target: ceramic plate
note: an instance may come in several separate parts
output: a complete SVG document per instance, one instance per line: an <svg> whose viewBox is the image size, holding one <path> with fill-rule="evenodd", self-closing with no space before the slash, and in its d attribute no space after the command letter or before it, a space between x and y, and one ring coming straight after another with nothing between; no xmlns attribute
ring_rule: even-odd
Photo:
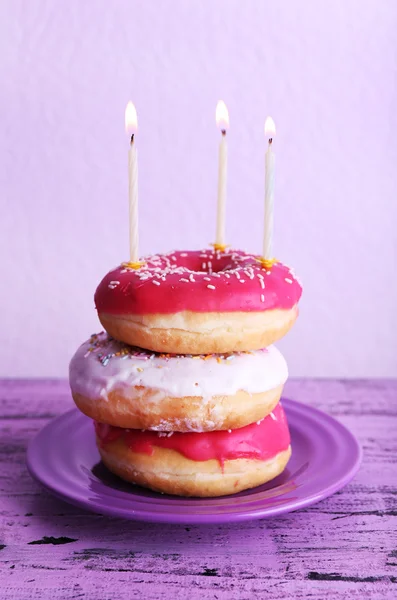
<svg viewBox="0 0 397 600"><path fill-rule="evenodd" d="M361 459L361 449L356 439L345 427L332 417L318 410L292 400L282 399L289 423L292 442L292 456L285 471L270 483L234 495L208 499L174 497L153 492L124 482L113 475L102 465L95 443L93 425L91 420L75 409L55 419L42 429L30 444L27 454L27 464L31 475L53 494L65 501L94 512L129 519L156 522L198 524L224 523L272 517L309 506L331 495L347 484L357 472Z"/></svg>

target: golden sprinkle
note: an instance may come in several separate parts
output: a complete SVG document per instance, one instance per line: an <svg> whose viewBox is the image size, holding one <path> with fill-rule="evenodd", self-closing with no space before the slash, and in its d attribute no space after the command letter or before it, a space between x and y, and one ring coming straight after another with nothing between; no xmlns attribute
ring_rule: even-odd
<svg viewBox="0 0 397 600"><path fill-rule="evenodd" d="M213 244L209 244L214 248L215 251L220 252L225 252L229 245L224 244L220 244L214 243Z"/></svg>
<svg viewBox="0 0 397 600"><path fill-rule="evenodd" d="M263 268L267 269L271 269L272 266L278 262L280 262L278 260L274 258L270 259L266 259L263 257L259 257L255 259L260 263Z"/></svg>
<svg viewBox="0 0 397 600"><path fill-rule="evenodd" d="M147 263L143 262L123 262L122 265L123 267L132 269L137 270L139 269Z"/></svg>
<svg viewBox="0 0 397 600"><path fill-rule="evenodd" d="M137 371L139 372L143 372L143 368L139 367L137 367Z"/></svg>

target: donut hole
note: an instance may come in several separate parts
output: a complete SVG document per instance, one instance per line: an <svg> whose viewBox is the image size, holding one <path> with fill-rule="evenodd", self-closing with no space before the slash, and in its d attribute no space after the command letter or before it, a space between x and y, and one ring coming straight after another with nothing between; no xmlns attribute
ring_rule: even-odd
<svg viewBox="0 0 397 600"><path fill-rule="evenodd" d="M183 267L189 270L193 273L207 273L209 274L227 271L236 267L231 258L230 254L209 254L206 256L197 256L197 253L193 253L185 257L182 257L178 260L179 266Z"/></svg>

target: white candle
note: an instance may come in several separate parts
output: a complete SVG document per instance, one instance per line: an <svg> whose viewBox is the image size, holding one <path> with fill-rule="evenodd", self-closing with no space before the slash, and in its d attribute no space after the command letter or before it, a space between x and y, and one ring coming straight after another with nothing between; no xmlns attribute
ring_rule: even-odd
<svg viewBox="0 0 397 600"><path fill-rule="evenodd" d="M219 101L216 108L216 122L218 127L221 131L222 136L219 147L218 181L217 221L216 226L216 240L214 245L217 250L225 250L225 213L226 203L227 181L227 147L226 132L229 126L229 117L227 107L223 101Z"/></svg>
<svg viewBox="0 0 397 600"><path fill-rule="evenodd" d="M272 143L276 132L274 122L271 117L267 117L265 124L265 134L268 139L268 148L265 157L265 213L264 230L263 253L263 258L267 260L273 260L273 230L274 208L274 195L275 173L275 155L273 151Z"/></svg>
<svg viewBox="0 0 397 600"><path fill-rule="evenodd" d="M129 198L129 232L130 254L130 261L131 265L139 266L139 252L138 248L139 244L138 221L138 169L137 150L135 142L135 134L137 130L137 115L135 107L130 101L127 105L125 115L125 124L127 133L131 136L128 157Z"/></svg>

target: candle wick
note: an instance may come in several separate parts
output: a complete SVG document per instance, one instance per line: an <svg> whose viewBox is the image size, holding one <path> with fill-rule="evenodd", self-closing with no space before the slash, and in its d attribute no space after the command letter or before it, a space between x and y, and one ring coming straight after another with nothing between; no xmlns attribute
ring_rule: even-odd
<svg viewBox="0 0 397 600"><path fill-rule="evenodd" d="M221 131L222 136L226 136L226 131L227 130L223 129Z"/></svg>
<svg viewBox="0 0 397 600"><path fill-rule="evenodd" d="M134 141L134 133L131 134L130 144L133 145Z"/></svg>
<svg viewBox="0 0 397 600"><path fill-rule="evenodd" d="M273 138L269 138L269 142L268 140L269 145L271 145L273 140Z"/></svg>

